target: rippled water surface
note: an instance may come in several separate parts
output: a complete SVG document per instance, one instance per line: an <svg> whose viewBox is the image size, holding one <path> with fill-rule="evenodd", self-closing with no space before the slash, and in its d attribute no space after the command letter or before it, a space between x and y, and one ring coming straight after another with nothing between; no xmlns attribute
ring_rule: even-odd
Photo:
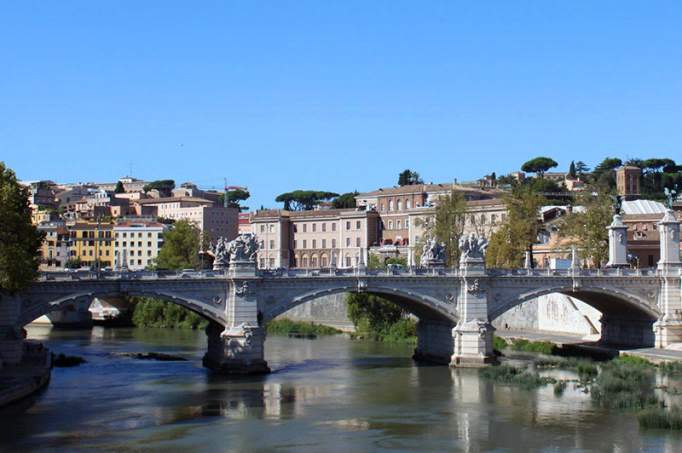
<svg viewBox="0 0 682 453"><path fill-rule="evenodd" d="M89 362L79 367L54 370L50 387L35 399L0 411L0 449L8 451L108 449L118 451L344 451L394 450L399 451L601 451L614 452L641 451L682 451L682 435L660 431L640 431L635 414L600 409L592 406L589 396L570 386L560 398L554 395L552 385L530 392L481 380L475 370L455 370L440 366L418 366L410 359L411 347L352 341L340 336L310 340L269 337L265 355L274 373L260 378L228 379L212 375L200 365L206 341L203 332L154 329L108 329L96 327L91 331L57 331L44 328L29 328L29 337L44 341L53 351L82 356ZM153 351L177 354L190 359L186 362L140 361L111 354L126 351Z"/></svg>

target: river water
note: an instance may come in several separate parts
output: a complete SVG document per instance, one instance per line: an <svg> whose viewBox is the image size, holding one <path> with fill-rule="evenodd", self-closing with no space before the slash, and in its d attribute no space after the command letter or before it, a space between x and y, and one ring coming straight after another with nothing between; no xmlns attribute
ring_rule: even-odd
<svg viewBox="0 0 682 453"><path fill-rule="evenodd" d="M212 375L200 365L206 342L203 332L157 329L111 329L96 327L91 330L63 331L29 327L29 338L41 340L55 352L82 356L89 362L78 367L54 369L50 387L32 400L0 411L0 451L75 451L95 449L118 451L269 451L356 452L382 450L399 451L588 451L611 452L646 451L682 452L682 435L663 431L640 431L634 414L593 407L589 396L570 386L561 397L555 396L551 385L530 392L480 379L476 370L459 370L441 366L418 366L409 358L413 347L350 340L340 335L311 340L270 337L266 343L266 357L273 372L265 377L232 379ZM115 352L146 352L170 352L190 359L185 362L145 361L111 355Z"/></svg>

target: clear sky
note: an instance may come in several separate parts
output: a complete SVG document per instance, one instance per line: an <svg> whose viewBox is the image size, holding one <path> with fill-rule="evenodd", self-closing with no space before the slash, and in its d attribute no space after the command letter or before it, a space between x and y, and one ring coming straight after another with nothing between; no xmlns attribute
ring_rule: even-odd
<svg viewBox="0 0 682 453"><path fill-rule="evenodd" d="M537 155L551 155L565 171L571 160L583 160L591 166L608 154L624 158L664 156L682 160L682 2L678 1L332 1L104 1L28 1L3 2L0 8L0 157L23 179L51 179L63 182L114 180L129 173L144 179L170 178L220 188L224 177L231 184L248 186L252 194L251 207L273 206L276 194L298 188L336 191L367 190L395 184L399 170L414 168L428 181L472 180L492 171L502 174L519 168L522 162Z"/></svg>

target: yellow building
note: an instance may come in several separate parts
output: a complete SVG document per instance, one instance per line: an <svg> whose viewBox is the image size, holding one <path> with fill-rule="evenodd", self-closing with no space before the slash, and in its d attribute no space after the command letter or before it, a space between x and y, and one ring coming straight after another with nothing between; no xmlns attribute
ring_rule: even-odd
<svg viewBox="0 0 682 453"><path fill-rule="evenodd" d="M109 224L90 222L92 223L78 223L70 227L71 246L70 257L71 260L79 260L83 266L88 266L94 268L98 268L112 267L114 260L114 242L113 225Z"/></svg>

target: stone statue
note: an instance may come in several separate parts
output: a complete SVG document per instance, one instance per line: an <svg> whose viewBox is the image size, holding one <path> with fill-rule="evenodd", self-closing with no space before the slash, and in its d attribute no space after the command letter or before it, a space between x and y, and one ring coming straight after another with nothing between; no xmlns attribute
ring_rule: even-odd
<svg viewBox="0 0 682 453"><path fill-rule="evenodd" d="M489 242L483 237L478 237L475 233L470 233L468 236L464 235L459 238L459 248L461 253L460 262L464 262L468 260L482 260L485 254Z"/></svg>
<svg viewBox="0 0 682 453"><path fill-rule="evenodd" d="M674 200L677 193L676 188L678 186L674 186L676 187L672 189L666 188L664 188L664 193L666 197L666 205L668 209L672 209Z"/></svg>
<svg viewBox="0 0 682 453"><path fill-rule="evenodd" d="M444 265L445 261L445 243L438 243L435 238L428 238L425 242L422 248L422 254L420 258L420 264L424 266Z"/></svg>
<svg viewBox="0 0 682 453"><path fill-rule="evenodd" d="M214 257L213 268L215 270L221 270L227 267L229 262L228 243L223 237L220 237L212 248L211 251Z"/></svg>
<svg viewBox="0 0 682 453"><path fill-rule="evenodd" d="M238 237L228 243L226 247L230 263L241 262L255 262L258 249L258 244L254 233L245 233L238 236Z"/></svg>

